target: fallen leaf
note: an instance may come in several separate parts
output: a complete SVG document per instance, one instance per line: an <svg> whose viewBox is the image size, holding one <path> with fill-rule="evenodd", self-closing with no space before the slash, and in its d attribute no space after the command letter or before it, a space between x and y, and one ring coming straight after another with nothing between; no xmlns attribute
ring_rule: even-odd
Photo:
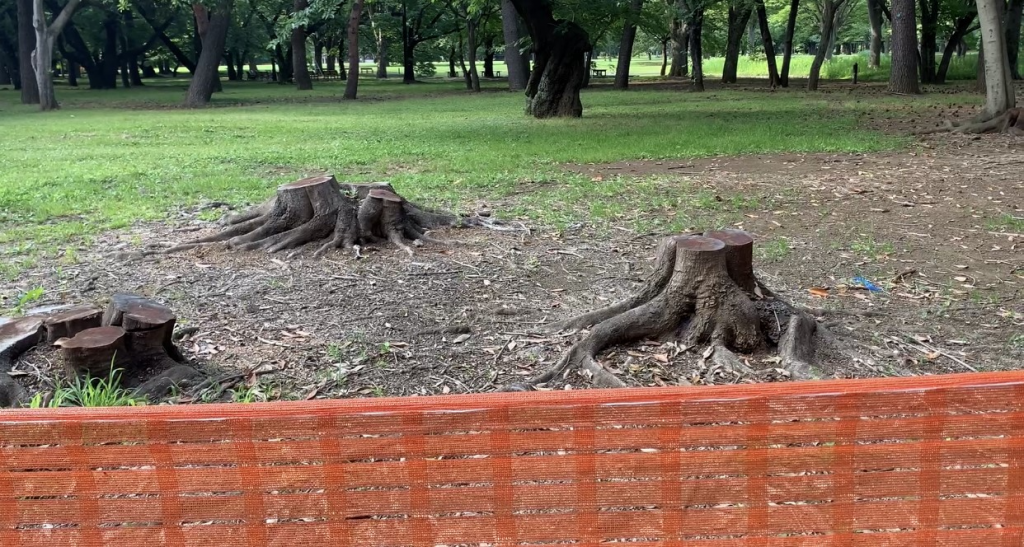
<svg viewBox="0 0 1024 547"><path fill-rule="evenodd" d="M958 269L968 269L968 265L955 265L954 267Z"/></svg>
<svg viewBox="0 0 1024 547"><path fill-rule="evenodd" d="M657 361L663 363L668 363L669 361L667 354L656 354L652 357Z"/></svg>
<svg viewBox="0 0 1024 547"><path fill-rule="evenodd" d="M453 344L458 344L467 341L472 336L469 334L462 334L453 340Z"/></svg>
<svg viewBox="0 0 1024 547"><path fill-rule="evenodd" d="M969 279L967 277L963 276L955 276L954 279L959 282L965 282Z"/></svg>
<svg viewBox="0 0 1024 547"><path fill-rule="evenodd" d="M808 289L810 293L814 296L824 298L828 296L829 292L827 288L811 287L813 288Z"/></svg>

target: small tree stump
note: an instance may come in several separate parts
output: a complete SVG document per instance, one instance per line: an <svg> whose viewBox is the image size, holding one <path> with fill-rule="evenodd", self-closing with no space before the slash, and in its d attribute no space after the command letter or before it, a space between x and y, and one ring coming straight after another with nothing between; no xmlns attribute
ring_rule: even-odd
<svg viewBox="0 0 1024 547"><path fill-rule="evenodd" d="M126 333L126 347L132 368L160 368L172 366L185 360L173 342L173 331L176 321L176 316L169 308L151 300L134 295L117 294L112 297L111 302L103 318L104 325L122 327Z"/></svg>
<svg viewBox="0 0 1024 547"><path fill-rule="evenodd" d="M92 328L102 326L103 309L92 305L83 305L74 307L49 317L44 322L46 333L46 341L51 344L62 338L72 338L81 331Z"/></svg>
<svg viewBox="0 0 1024 547"><path fill-rule="evenodd" d="M114 326L106 326L87 329L78 333L72 338L66 338L58 340L55 345L61 348L65 368L70 375L88 374L95 376L107 376L112 369L123 368L127 358L127 352L125 346L126 333L122 328Z"/></svg>

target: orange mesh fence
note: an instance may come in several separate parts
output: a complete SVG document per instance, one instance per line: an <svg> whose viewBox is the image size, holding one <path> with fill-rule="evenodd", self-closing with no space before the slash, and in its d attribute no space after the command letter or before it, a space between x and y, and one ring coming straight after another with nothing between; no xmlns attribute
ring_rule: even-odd
<svg viewBox="0 0 1024 547"><path fill-rule="evenodd" d="M625 543L640 546L1021 546L1024 521L1024 373L993 373L919 378L714 387L499 394L472 396L289 403L0 412L0 546L133 545L491 546Z"/></svg>

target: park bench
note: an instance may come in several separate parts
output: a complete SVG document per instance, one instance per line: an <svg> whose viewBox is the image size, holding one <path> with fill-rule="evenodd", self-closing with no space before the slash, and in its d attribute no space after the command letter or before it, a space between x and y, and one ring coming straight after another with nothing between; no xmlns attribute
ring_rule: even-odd
<svg viewBox="0 0 1024 547"><path fill-rule="evenodd" d="M373 67L361 67L360 69L360 73L364 75L373 75L376 71L377 70Z"/></svg>
<svg viewBox="0 0 1024 547"><path fill-rule="evenodd" d="M338 71L333 69L323 70L323 76L325 80L335 80L340 78Z"/></svg>
<svg viewBox="0 0 1024 547"><path fill-rule="evenodd" d="M606 77L607 73L607 69L598 69L594 68L593 70L592 68L593 76L598 77Z"/></svg>

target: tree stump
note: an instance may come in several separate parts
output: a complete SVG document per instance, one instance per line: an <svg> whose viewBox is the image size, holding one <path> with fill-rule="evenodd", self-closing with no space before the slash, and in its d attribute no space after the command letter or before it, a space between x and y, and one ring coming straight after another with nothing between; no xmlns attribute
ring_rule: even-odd
<svg viewBox="0 0 1024 547"><path fill-rule="evenodd" d="M117 294L112 297L111 302L103 317L103 325L122 327L126 333L126 348L133 368L152 368L171 367L185 360L173 342L173 332L176 321L176 317L170 309L149 299L133 295Z"/></svg>
<svg viewBox="0 0 1024 547"><path fill-rule="evenodd" d="M167 253L194 248L199 245L224 242L231 248L246 250L265 250L272 253L301 247L314 242L322 242L314 254L319 256L334 248L354 249L358 257L360 246L388 241L412 255L412 247L428 242L441 243L426 236L426 232L436 228L469 226L470 222L448 213L424 209L405 200L387 183L341 184L331 174L299 180L279 187L274 198L243 213L226 217L224 229L216 234L168 249Z"/></svg>
<svg viewBox="0 0 1024 547"><path fill-rule="evenodd" d="M732 352L753 353L777 348L784 367L797 377L809 377L818 350L838 348L834 341L814 319L779 299L756 278L752 265L753 237L739 230L717 230L698 235L684 235L665 238L660 244L654 269L639 292L624 301L550 325L551 331L590 329L589 333L571 347L553 367L526 382L530 386L550 381L571 366L586 370L597 386L620 387L626 384L598 363L597 356L604 348L645 339L677 340L687 347L713 346L718 359L727 362L739 361ZM524 386L509 387L515 391Z"/></svg>
<svg viewBox="0 0 1024 547"><path fill-rule="evenodd" d="M114 326L106 326L87 329L78 333L72 338L66 338L58 340L55 345L61 348L65 368L69 375L76 376L82 374L105 377L114 369L122 369L127 359L127 352L125 346L126 332L122 328Z"/></svg>
<svg viewBox="0 0 1024 547"><path fill-rule="evenodd" d="M84 305L71 308L47 318L44 322L46 333L46 341L51 344L62 338L72 338L81 331L101 326L102 322L103 312L101 308L90 305Z"/></svg>

